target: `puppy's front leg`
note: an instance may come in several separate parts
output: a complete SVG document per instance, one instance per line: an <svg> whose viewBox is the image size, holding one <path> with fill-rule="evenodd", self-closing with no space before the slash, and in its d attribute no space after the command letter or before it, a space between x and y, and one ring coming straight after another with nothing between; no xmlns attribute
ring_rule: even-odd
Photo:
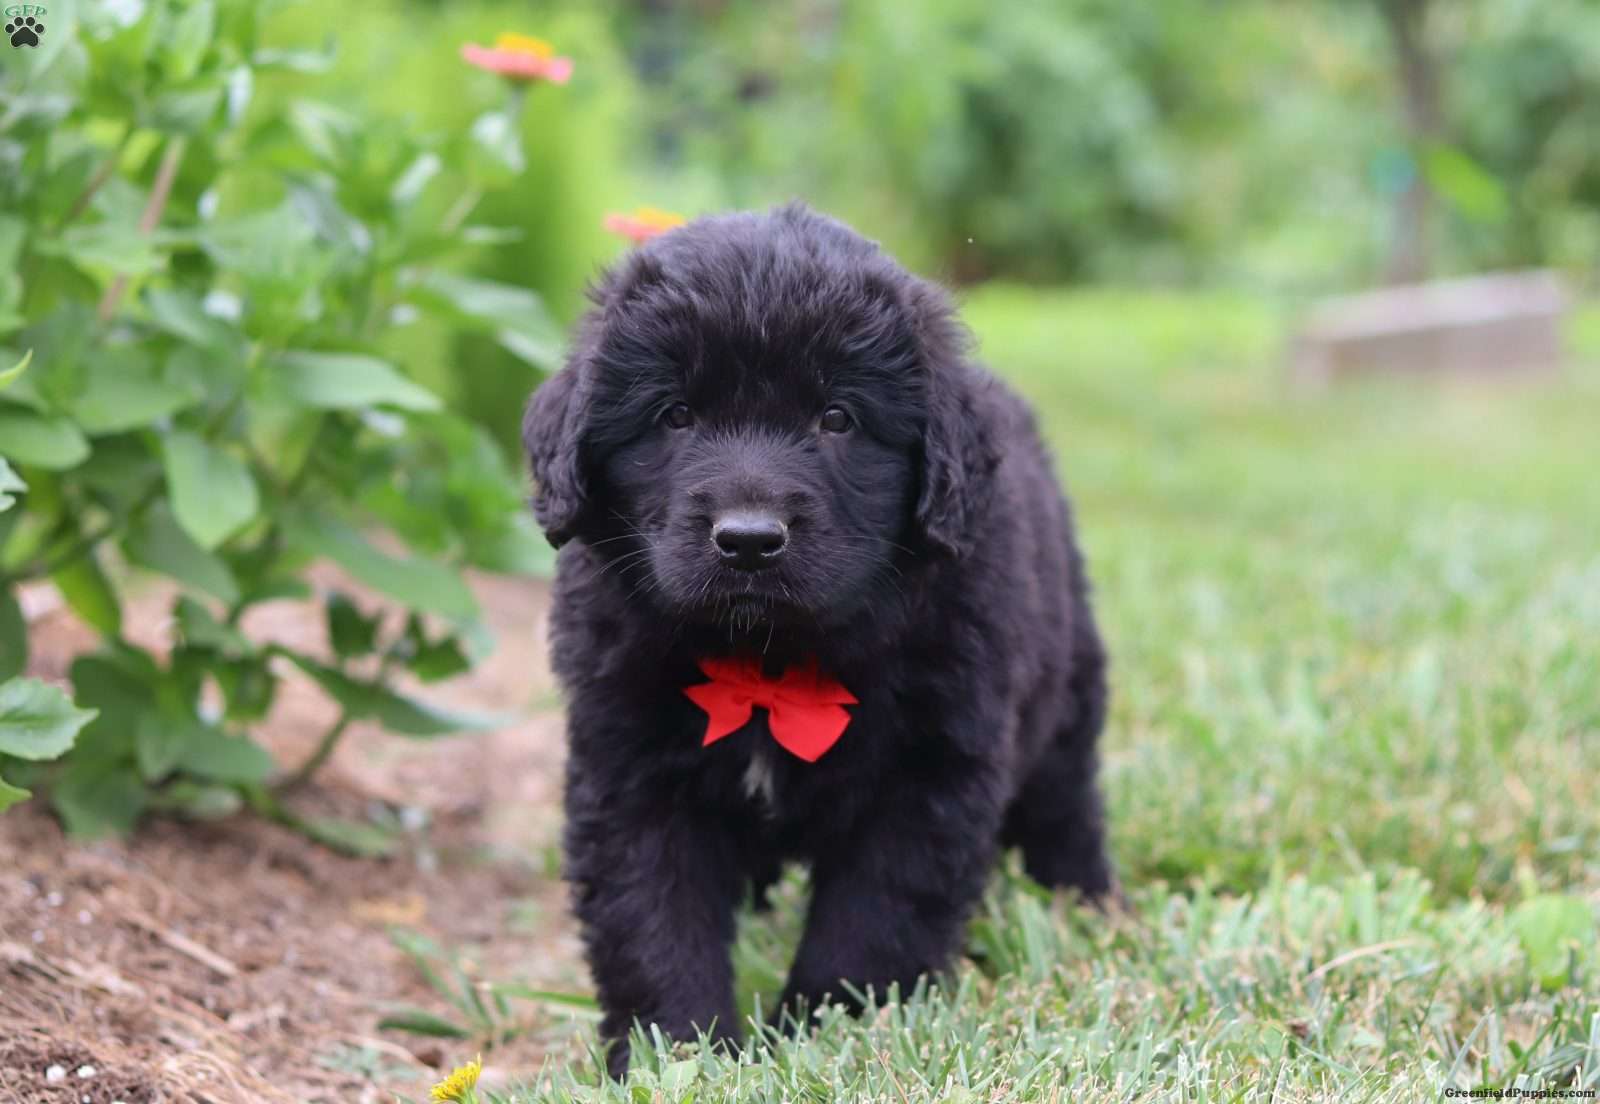
<svg viewBox="0 0 1600 1104"><path fill-rule="evenodd" d="M728 836L692 811L632 791L625 798L585 784L580 773L569 781L566 845L567 877L574 885L575 904L604 1015L599 1029L603 1039L614 1043L607 1059L611 1075L620 1078L628 1067L628 1033L634 1022L657 1025L669 1038L693 1039L699 1029L730 1040L738 1037L729 948L734 932L733 911L741 888Z"/></svg>
<svg viewBox="0 0 1600 1104"><path fill-rule="evenodd" d="M1000 815L994 773L980 761L950 762L935 776L922 772L895 780L892 789L877 801L868 823L830 855L820 858L813 867L813 894L805 930L784 995L784 1007L792 1011L801 1003L814 1010L824 998L854 1004L841 981L863 990L870 985L880 1001L894 982L907 997L919 975L945 969L960 946L965 922L983 892L996 855Z"/></svg>

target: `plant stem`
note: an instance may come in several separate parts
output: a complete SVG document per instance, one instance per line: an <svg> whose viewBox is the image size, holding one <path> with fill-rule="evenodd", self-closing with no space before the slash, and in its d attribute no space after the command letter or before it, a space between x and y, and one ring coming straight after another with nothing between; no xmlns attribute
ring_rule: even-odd
<svg viewBox="0 0 1600 1104"><path fill-rule="evenodd" d="M169 141L156 175L148 202L141 215L138 225L139 233L149 236L159 223L170 196L186 145L186 138L176 136ZM115 315L128 281L126 274L119 274L108 288L98 307L98 317L101 323L107 322Z"/></svg>
<svg viewBox="0 0 1600 1104"><path fill-rule="evenodd" d="M309 758L285 777L274 789L277 793L287 793L304 786L332 755L346 730L355 718L345 709L338 719L323 736ZM382 683L391 669L395 657L392 650L384 654L374 677L376 682Z"/></svg>
<svg viewBox="0 0 1600 1104"><path fill-rule="evenodd" d="M324 734L311 756L273 787L279 793L287 793L303 787L331 756L344 733L353 719L348 712L343 712L333 726Z"/></svg>
<svg viewBox="0 0 1600 1104"><path fill-rule="evenodd" d="M484 193L481 189L474 187L463 193L447 212L441 224L441 233L446 236L453 235L465 221L483 198Z"/></svg>
<svg viewBox="0 0 1600 1104"><path fill-rule="evenodd" d="M56 228L59 231L75 220L87 210L93 198L115 172L120 160L135 132L135 126L130 122L116 144L77 197Z"/></svg>

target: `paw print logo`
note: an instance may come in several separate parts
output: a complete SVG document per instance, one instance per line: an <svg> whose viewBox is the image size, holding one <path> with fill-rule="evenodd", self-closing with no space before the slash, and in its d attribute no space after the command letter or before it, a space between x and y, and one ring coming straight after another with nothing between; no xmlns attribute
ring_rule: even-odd
<svg viewBox="0 0 1600 1104"><path fill-rule="evenodd" d="M40 46L40 38L45 32L45 25L31 16L23 16L7 22L3 30L13 48L27 47L34 48Z"/></svg>

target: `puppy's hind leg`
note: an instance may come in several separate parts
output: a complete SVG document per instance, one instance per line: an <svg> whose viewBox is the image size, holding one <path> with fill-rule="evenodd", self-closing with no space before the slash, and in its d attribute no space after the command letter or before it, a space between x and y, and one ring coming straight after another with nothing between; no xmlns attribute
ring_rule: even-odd
<svg viewBox="0 0 1600 1104"><path fill-rule="evenodd" d="M1079 667L1072 680L1072 713L1063 721L1008 810L1002 838L1006 844L1020 846L1026 872L1044 886L1076 889L1094 903L1117 898L1120 893L1106 845L1103 804L1098 784L1096 743L1105 718L1107 693L1104 678L1104 660L1097 641L1091 638L1079 654Z"/></svg>
<svg viewBox="0 0 1600 1104"><path fill-rule="evenodd" d="M1099 902L1117 894L1116 880L1106 846L1102 801L1095 778L1096 762L1093 748L1075 747L1069 733L1060 735L1042 758L1008 812L1003 840L1021 848L1024 867L1029 876L1047 887L1076 889L1091 901Z"/></svg>

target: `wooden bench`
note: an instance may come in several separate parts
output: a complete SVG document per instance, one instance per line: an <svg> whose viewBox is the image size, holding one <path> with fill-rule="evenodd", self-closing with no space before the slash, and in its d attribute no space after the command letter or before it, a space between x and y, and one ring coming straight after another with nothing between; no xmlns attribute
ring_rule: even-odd
<svg viewBox="0 0 1600 1104"><path fill-rule="evenodd" d="M1512 375L1557 371L1562 363L1562 326L1571 301L1559 276L1550 270L1486 275L1387 288L1328 301L1311 311L1293 340L1290 370L1297 382L1319 384L1349 376L1382 373Z"/></svg>

